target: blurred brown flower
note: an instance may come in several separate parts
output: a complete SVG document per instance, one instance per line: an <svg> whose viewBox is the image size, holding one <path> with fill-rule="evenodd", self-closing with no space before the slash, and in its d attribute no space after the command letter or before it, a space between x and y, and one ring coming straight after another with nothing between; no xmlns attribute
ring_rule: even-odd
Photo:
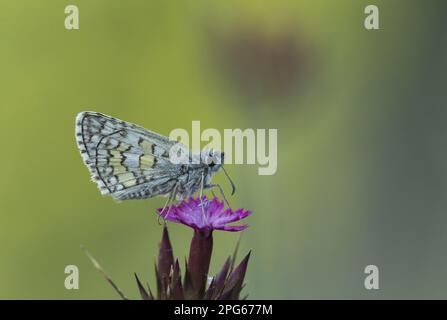
<svg viewBox="0 0 447 320"><path fill-rule="evenodd" d="M285 99L297 93L309 75L311 54L309 46L299 34L291 28L268 36L261 28L240 26L229 32L211 32L209 41L219 69L233 89L241 96L254 101L280 99Z"/></svg>

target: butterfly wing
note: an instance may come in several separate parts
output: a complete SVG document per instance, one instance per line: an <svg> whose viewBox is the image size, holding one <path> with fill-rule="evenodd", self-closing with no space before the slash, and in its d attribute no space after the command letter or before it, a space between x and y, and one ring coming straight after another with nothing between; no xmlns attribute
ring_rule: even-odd
<svg viewBox="0 0 447 320"><path fill-rule="evenodd" d="M90 171L93 181L96 182L102 194L109 194L116 199L120 200L131 199L141 199L148 198L169 193L174 186L181 170L180 166L174 164L169 161L169 149L178 142L169 140L168 138L133 124L96 112L80 112L76 119L76 139L83 159Z"/></svg>

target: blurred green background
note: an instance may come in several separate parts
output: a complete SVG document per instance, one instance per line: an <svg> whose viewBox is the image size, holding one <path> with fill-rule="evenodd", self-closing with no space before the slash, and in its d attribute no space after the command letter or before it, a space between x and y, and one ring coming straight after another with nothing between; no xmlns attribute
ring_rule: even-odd
<svg viewBox="0 0 447 320"><path fill-rule="evenodd" d="M118 202L100 195L82 162L74 138L74 120L78 111L97 110L167 135L174 127L190 129L192 120L200 120L203 128L278 128L278 170L275 176L257 176L257 166L231 165L227 167L238 188L231 205L252 209L251 226L242 236L241 254L253 249L245 291L252 298L361 298L447 298L447 224L446 105L447 37L445 1L280 0L270 1L144 1L88 0L64 1L0 0L0 95L2 143L0 193L0 299L106 299L119 297L92 266L79 246L85 245L129 297L138 298L132 272L154 285L153 264L162 229L155 220L154 209L163 205L164 199ZM238 234L216 232L211 271L216 272L237 241ZM188 250L191 230L171 223L170 230L176 256L182 260ZM363 26L365 5L376 4L380 10L380 31L367 31ZM380 269L380 290L365 291L363 269L371 263ZM64 8L73 3L80 9L80 30L64 29ZM64 289L64 268L73 263L80 269L80 290ZM215 178L229 190L223 176Z"/></svg>

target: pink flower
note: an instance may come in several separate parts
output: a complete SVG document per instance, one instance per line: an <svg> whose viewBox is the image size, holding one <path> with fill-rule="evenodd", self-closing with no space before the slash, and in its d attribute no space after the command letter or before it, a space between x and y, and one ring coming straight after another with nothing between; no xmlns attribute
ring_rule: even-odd
<svg viewBox="0 0 447 320"><path fill-rule="evenodd" d="M158 214L163 216L166 220L186 225L198 231L211 231L215 230L232 231L240 231L245 229L249 226L245 224L234 226L228 224L244 219L251 214L251 212L242 208L235 210L229 208L225 209L224 202L215 197L211 200L208 199L206 195L201 198L190 198L182 201L176 205L171 205L162 212L163 208L157 209Z"/></svg>

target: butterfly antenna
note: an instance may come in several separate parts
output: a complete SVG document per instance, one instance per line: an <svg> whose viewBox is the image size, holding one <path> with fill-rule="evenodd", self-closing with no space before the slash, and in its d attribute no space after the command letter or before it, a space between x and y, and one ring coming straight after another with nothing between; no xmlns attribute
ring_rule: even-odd
<svg viewBox="0 0 447 320"><path fill-rule="evenodd" d="M222 187L218 184L214 184L216 185L213 185L213 187L217 187L218 188L221 195L223 199L228 207L229 208L231 209L231 206L225 196L225 192L224 194ZM214 192L212 192L214 197L215 197L215 196Z"/></svg>
<svg viewBox="0 0 447 320"><path fill-rule="evenodd" d="M234 183L223 166L222 165L222 169L229 181L231 185L232 189L231 195L234 195L236 188Z"/></svg>

